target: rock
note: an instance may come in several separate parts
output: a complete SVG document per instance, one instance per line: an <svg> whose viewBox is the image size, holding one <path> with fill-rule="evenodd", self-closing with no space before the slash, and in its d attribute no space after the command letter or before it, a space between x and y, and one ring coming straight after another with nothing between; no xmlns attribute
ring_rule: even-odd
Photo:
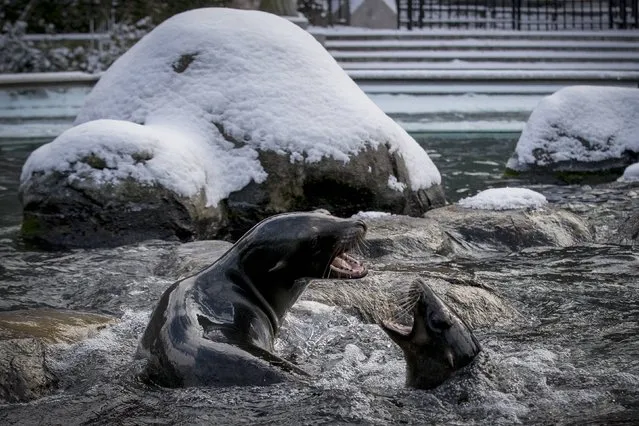
<svg viewBox="0 0 639 426"><path fill-rule="evenodd" d="M73 128L31 154L22 171L20 195L24 209L23 236L55 246L88 247L123 244L148 238L209 239L235 240L261 219L276 213L326 208L336 215L349 216L361 210L382 210L417 217L429 209L445 204L440 174L423 148L396 123L383 113L356 85L312 36L284 18L257 11L209 8L188 11L168 19L143 38L108 69L86 99Z"/></svg>
<svg viewBox="0 0 639 426"><path fill-rule="evenodd" d="M398 215L377 217L367 219L368 229L365 246L360 249L367 257L379 263L395 263L408 264L419 263L430 257L457 255L476 257L521 250L529 247L544 246L564 247L586 242L593 242L595 232L589 224L578 216L565 210L549 207L541 209L488 210L468 209L453 205L430 210L422 219Z"/></svg>
<svg viewBox="0 0 639 426"><path fill-rule="evenodd" d="M23 339L12 339L0 341L0 399L9 402L23 402L38 398L45 394L57 384L58 380L49 370L45 361L45 348L41 340L33 338L25 338Z"/></svg>
<svg viewBox="0 0 639 426"><path fill-rule="evenodd" d="M625 218L620 225L617 231L617 237L615 242L620 244L631 245L637 244L639 241L639 213L635 213Z"/></svg>
<svg viewBox="0 0 639 426"><path fill-rule="evenodd" d="M301 299L342 307L367 321L378 323L383 320L391 320L410 325L412 320L411 310L413 301L409 296L410 285L419 277L425 279L430 287L471 327L488 327L498 324L509 324L521 317L519 313L487 287L468 277L460 279L457 272L447 271L441 274L431 275L427 272L374 271L361 280L345 281L321 280L313 281L302 295Z"/></svg>
<svg viewBox="0 0 639 426"><path fill-rule="evenodd" d="M513 155L506 165L506 175L523 177L536 181L555 181L567 183L611 181L619 177L627 166L639 160L639 140L636 136L639 132L639 90L632 88L581 86L573 86L564 88L545 98L540 102L531 115L520 137Z"/></svg>
<svg viewBox="0 0 639 426"><path fill-rule="evenodd" d="M541 209L489 210L468 209L453 205L426 212L425 218L434 220L449 238L456 252L474 252L477 256L486 251L517 251L530 247L543 246L566 247L581 243L593 242L594 236L594 231L589 224L574 214L564 210L548 207Z"/></svg>
<svg viewBox="0 0 639 426"><path fill-rule="evenodd" d="M365 245L361 249L365 256L377 262L393 263L398 261L404 263L412 261L410 260L422 261L426 258L435 255L448 255L453 253L453 245L449 237L435 220L398 215L391 215L365 219L368 226Z"/></svg>
<svg viewBox="0 0 639 426"><path fill-rule="evenodd" d="M92 336L114 320L112 317L98 314L47 309L8 311L0 312L0 399L9 402L23 402L38 398L44 395L56 386L58 380L48 367L46 361L47 345L59 343L72 343Z"/></svg>

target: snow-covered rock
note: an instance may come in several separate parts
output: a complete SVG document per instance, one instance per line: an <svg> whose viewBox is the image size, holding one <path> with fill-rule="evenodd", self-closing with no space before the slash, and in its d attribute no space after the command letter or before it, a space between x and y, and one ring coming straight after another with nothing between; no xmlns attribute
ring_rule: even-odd
<svg viewBox="0 0 639 426"><path fill-rule="evenodd" d="M630 88L584 86L572 86L560 90L542 100L532 113L517 144L515 152L507 164L507 174L522 175L539 180L555 179L567 182L590 180L613 180L619 176L625 167L637 161L639 157L639 89Z"/></svg>
<svg viewBox="0 0 639 426"><path fill-rule="evenodd" d="M623 175L618 180L622 182L639 182L639 163L635 163L627 167L624 171Z"/></svg>
<svg viewBox="0 0 639 426"><path fill-rule="evenodd" d="M284 18L258 11L209 8L189 11L170 18L147 35L111 66L89 95L75 122L76 127L32 155L22 173L21 190L28 230L33 235L54 225L70 235L90 231L118 234L110 243L117 243L132 227L134 233L142 230L140 220L127 221L127 215L156 217L160 231L151 234L152 238L172 233L182 239L238 236L263 217L279 212L325 208L340 216L373 210L416 216L445 203L438 170L418 143L373 103L341 69L326 50L312 36ZM82 213L79 218L70 205L82 205Z"/></svg>
<svg viewBox="0 0 639 426"><path fill-rule="evenodd" d="M484 210L508 210L524 208L532 208L530 209L540 208L548 204L544 195L526 188L513 188L507 187L505 188L492 188L480 192L474 196L464 198L458 201L459 206L465 208Z"/></svg>

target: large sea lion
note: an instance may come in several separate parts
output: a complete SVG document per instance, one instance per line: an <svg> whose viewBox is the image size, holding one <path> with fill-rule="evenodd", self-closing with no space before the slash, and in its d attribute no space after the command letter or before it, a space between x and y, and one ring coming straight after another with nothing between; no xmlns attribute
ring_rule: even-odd
<svg viewBox="0 0 639 426"><path fill-rule="evenodd" d="M462 368L470 364L481 350L481 346L466 323L431 290L429 286L422 279L418 279L413 284L407 299L408 303L412 304L413 318L413 326L409 327L389 321L382 321L380 325L392 340L402 349L406 363L406 386L421 389L431 389L438 386Z"/></svg>
<svg viewBox="0 0 639 426"><path fill-rule="evenodd" d="M341 219L322 212L288 213L271 217L257 224L233 245L220 259L200 272L175 283L164 292L139 343L137 356L148 359L146 371L151 382L168 387L211 385L265 385L280 382L292 376L305 375L304 371L273 353L273 343L285 314L306 287L310 278L357 278L365 276L367 271L364 265L346 253L363 240L366 229L364 222L356 219Z"/></svg>

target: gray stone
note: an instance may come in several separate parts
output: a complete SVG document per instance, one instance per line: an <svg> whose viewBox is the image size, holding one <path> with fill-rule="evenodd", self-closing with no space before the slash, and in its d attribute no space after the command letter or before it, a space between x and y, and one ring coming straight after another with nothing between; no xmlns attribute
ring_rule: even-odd
<svg viewBox="0 0 639 426"><path fill-rule="evenodd" d="M348 281L319 280L312 282L300 299L309 300L340 307L359 316L366 321L378 323L385 319L409 325L412 321L411 308L415 301L410 294L410 285L419 277L425 279L430 287L472 327L488 327L497 324L508 324L520 318L520 314L485 285L470 278L460 279L457 272L447 271L438 276L433 276L426 272L390 271L372 271L363 279ZM374 262L370 267L375 268Z"/></svg>
<svg viewBox="0 0 639 426"><path fill-rule="evenodd" d="M23 402L38 398L55 388L59 380L48 368L46 360L48 344L72 343L92 336L114 320L112 317L97 314L47 309L28 310L10 311L0 312L0 399L9 402Z"/></svg>
<svg viewBox="0 0 639 426"><path fill-rule="evenodd" d="M435 220L450 239L456 251L516 251L530 247L543 246L566 247L581 243L593 242L594 236L594 231L590 225L578 216L567 211L556 208L504 210L500 211L467 209L452 205L425 213L425 218Z"/></svg>
<svg viewBox="0 0 639 426"><path fill-rule="evenodd" d="M530 247L545 246L564 247L586 242L592 242L594 238L594 230L587 222L571 212L550 207L538 210L528 210L524 209L499 211L466 209L453 205L429 210L422 218L410 217L398 215L367 219L369 227L366 246L362 249L368 257L387 263L397 262L408 264L422 261L427 257L459 255L475 257L488 256L506 252L517 251Z"/></svg>
<svg viewBox="0 0 639 426"><path fill-rule="evenodd" d="M45 348L41 340L32 338L14 339L0 341L0 399L9 402L23 402L38 398L45 394L57 384L58 380L48 369L45 362Z"/></svg>
<svg viewBox="0 0 639 426"><path fill-rule="evenodd" d="M189 199L161 186L143 185L132 179L123 180L115 184L96 184L90 179L68 179L65 173L57 173L35 175L20 187L19 197L23 207L22 235L29 241L52 248L65 247L80 247L117 246L149 239L176 239L187 241L216 234L225 224L218 209L207 207L202 193Z"/></svg>

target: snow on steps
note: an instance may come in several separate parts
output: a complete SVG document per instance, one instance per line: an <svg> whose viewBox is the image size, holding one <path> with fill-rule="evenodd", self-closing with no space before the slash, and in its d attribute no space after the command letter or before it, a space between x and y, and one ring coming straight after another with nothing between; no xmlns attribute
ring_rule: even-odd
<svg viewBox="0 0 639 426"><path fill-rule="evenodd" d="M639 31L550 31L418 30L377 30L336 27L310 29L354 80L368 93L413 94L425 95L434 94L526 94L547 95L567 85L608 85L626 87L637 87L639 80Z"/></svg>

